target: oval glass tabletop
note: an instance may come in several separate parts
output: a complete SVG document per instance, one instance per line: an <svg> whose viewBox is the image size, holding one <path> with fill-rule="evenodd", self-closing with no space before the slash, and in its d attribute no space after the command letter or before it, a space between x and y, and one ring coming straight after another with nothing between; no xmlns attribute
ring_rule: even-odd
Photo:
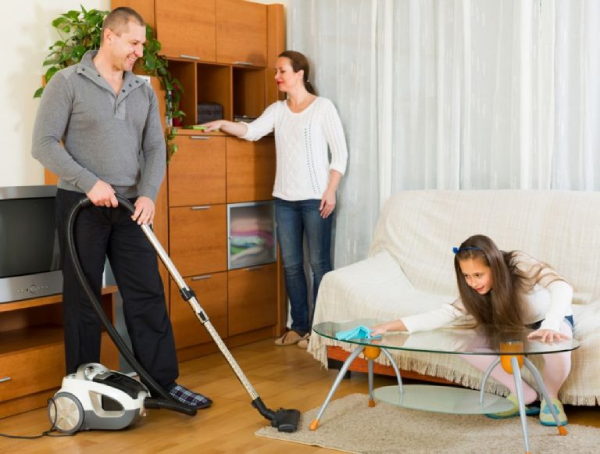
<svg viewBox="0 0 600 454"><path fill-rule="evenodd" d="M535 339L531 340L526 337L534 331L527 328L518 329L483 325L476 328L447 328L414 333L400 332L390 332L377 339L354 338L342 341L352 344L374 346L387 349L449 354L496 355L511 355L520 354L531 355L569 351L579 348L579 342L574 339L564 340L552 343L545 343ZM326 338L337 340L336 334L343 331L348 331L363 325L369 328L384 322L374 319L359 319L345 322L323 322L312 327L315 333Z"/></svg>

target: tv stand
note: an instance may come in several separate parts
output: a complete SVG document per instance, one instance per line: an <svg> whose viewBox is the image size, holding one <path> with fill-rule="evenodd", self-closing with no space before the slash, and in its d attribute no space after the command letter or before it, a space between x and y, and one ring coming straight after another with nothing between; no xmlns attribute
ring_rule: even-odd
<svg viewBox="0 0 600 454"><path fill-rule="evenodd" d="M45 406L48 398L52 396L60 386L65 373L65 367L62 316L62 294L41 297L0 304L0 418L2 418ZM118 369L118 351L106 333L103 332L101 362L109 368ZM109 286L102 289L102 304L109 317L114 323L116 286Z"/></svg>

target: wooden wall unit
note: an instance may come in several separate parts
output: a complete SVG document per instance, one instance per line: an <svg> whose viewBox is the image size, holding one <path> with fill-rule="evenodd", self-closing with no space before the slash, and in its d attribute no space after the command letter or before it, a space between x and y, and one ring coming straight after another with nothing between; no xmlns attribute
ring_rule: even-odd
<svg viewBox="0 0 600 454"><path fill-rule="evenodd" d="M65 374L65 360L62 319L62 294L0 304L0 418L27 411L44 406L60 385ZM118 368L119 359L117 349L107 335L103 333L101 360L107 367ZM110 319L114 319L114 295L116 287L103 288L102 302L105 310Z"/></svg>
<svg viewBox="0 0 600 454"><path fill-rule="evenodd" d="M232 347L279 334L285 326L282 307L286 307L280 262L228 271L228 204L271 200L275 171L275 146L273 136L257 142L246 142L218 132L205 134L193 130L179 129L175 141L179 148L168 165L167 176L161 192L164 196L163 209L157 211L155 223L167 224L164 240L159 238L180 273L196 292L199 302L226 343ZM284 10L282 5L265 5L242 0L153 0L152 21L164 55L169 59L169 70L181 83L184 90L179 107L185 114L183 127L199 123L197 104L202 103L216 103L222 106L224 119L233 120L241 115L252 118L260 115L268 105L280 98L273 77L277 55L284 50ZM170 313L180 360L215 351L211 341L187 303L182 301L175 283L167 278ZM128 6L138 10L137 1L112 1L112 7ZM148 0L139 0L141 8L147 8Z"/></svg>

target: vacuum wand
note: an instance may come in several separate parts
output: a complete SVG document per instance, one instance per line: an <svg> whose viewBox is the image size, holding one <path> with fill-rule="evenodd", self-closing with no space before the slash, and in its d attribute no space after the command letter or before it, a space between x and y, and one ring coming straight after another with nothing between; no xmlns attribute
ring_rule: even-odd
<svg viewBox="0 0 600 454"><path fill-rule="evenodd" d="M180 290L181 297L188 302L199 321L203 324L225 358L238 379L252 399L252 406L258 410L261 415L271 422L272 426L283 432L296 432L300 415L300 411L293 409L281 409L274 411L267 408L239 366L200 305L193 290L189 288L149 226L144 224L141 228L145 234ZM118 203L134 214L135 208L129 200L117 194Z"/></svg>

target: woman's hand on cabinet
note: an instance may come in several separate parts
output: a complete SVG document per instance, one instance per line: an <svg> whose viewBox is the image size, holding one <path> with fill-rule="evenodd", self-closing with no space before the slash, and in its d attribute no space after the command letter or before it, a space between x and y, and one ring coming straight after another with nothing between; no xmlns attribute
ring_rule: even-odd
<svg viewBox="0 0 600 454"><path fill-rule="evenodd" d="M241 137L247 133L247 127L244 123L240 123L224 120L216 120L211 122L205 123L199 126L204 127L204 132L222 131L229 134L233 135L237 137Z"/></svg>

